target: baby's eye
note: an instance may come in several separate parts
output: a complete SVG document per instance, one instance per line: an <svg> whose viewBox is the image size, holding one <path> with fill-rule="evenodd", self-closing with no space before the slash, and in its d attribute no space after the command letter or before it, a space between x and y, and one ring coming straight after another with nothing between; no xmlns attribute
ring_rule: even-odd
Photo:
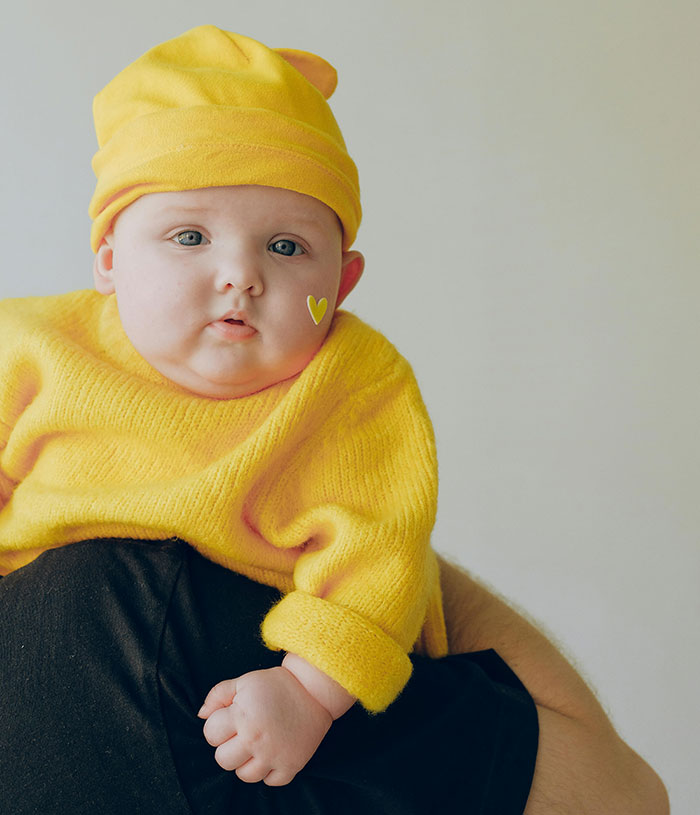
<svg viewBox="0 0 700 815"><path fill-rule="evenodd" d="M271 251L286 256L291 256L303 254L304 250L297 242L287 239L281 239L271 244L268 248Z"/></svg>
<svg viewBox="0 0 700 815"><path fill-rule="evenodd" d="M183 246L197 246L208 242L206 238L202 234L202 233L196 230L185 230L174 236L173 240Z"/></svg>

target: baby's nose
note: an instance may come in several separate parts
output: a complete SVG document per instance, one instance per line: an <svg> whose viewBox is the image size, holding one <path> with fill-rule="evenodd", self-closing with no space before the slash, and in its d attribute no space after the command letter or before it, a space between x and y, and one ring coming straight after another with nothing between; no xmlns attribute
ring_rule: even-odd
<svg viewBox="0 0 700 815"><path fill-rule="evenodd" d="M236 254L222 259L219 263L217 271L217 289L224 291L232 289L243 291L255 296L263 291L262 272L258 261L249 255Z"/></svg>

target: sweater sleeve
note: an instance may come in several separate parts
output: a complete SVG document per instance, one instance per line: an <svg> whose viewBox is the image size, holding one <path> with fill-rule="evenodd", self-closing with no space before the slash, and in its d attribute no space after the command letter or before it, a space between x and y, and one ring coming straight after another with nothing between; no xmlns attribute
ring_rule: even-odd
<svg viewBox="0 0 700 815"><path fill-rule="evenodd" d="M436 560L429 543L436 512L437 490L437 465L431 424L409 365L401 358L385 375L356 392L334 416L336 425L309 439L310 455L300 456L281 481L274 499L289 506L290 495L300 512L289 516L287 529L269 530L276 536L305 541L294 572L294 588L269 613L263 624L263 636L269 647L297 653L336 680L372 712L385 709L402 689L412 672L408 654L419 636L431 604L434 613L439 584ZM445 652L446 642L434 637L435 657Z"/></svg>
<svg viewBox="0 0 700 815"><path fill-rule="evenodd" d="M0 303L0 511L9 503L15 484L7 469L8 445L13 429L22 413L35 396L39 377L30 354L26 350L25 335L26 331L21 317L22 311L17 305L20 301L5 300Z"/></svg>
<svg viewBox="0 0 700 815"><path fill-rule="evenodd" d="M0 511L5 507L11 498L14 487L13 482L5 472L2 466L2 461L11 429L0 420Z"/></svg>

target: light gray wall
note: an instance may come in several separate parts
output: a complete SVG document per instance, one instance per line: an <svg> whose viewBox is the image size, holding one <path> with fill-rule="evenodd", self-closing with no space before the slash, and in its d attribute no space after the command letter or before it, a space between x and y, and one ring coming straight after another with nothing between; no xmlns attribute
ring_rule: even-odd
<svg viewBox="0 0 700 815"><path fill-rule="evenodd" d="M435 423L441 463L441 502L434 542L545 624L592 682L622 735L658 769L670 788L676 815L695 813L700 789L695 765L700 751L697 693L700 555L699 308L700 127L698 117L700 7L695 0L432 0L324 0L247 2L156 0L87 5L77 0L38 0L3 10L0 56L2 75L0 206L0 296L58 292L91 285L86 207L93 188L91 98L116 72L150 46L206 21L273 44L316 51L338 66L341 81L333 104L361 173L366 218L356 245L368 257L367 273L348 306L386 333L412 361Z"/></svg>

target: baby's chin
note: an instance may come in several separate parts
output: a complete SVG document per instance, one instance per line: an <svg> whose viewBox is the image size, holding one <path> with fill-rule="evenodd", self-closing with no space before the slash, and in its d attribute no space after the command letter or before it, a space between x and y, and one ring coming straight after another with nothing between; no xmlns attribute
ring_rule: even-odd
<svg viewBox="0 0 700 815"><path fill-rule="evenodd" d="M227 400L236 399L256 394L297 377L312 360L325 341L325 336L315 337L303 347L298 347L294 354L276 355L255 362L248 360L239 364L209 356L194 355L186 359L154 355L147 358L142 354L149 364L174 385L191 394L208 399Z"/></svg>

